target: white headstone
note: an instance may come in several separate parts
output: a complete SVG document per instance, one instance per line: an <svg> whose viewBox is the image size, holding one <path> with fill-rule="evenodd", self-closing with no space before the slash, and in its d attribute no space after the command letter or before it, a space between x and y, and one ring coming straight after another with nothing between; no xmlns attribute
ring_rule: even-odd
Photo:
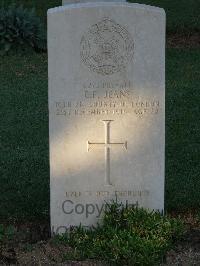
<svg viewBox="0 0 200 266"><path fill-rule="evenodd" d="M94 225L101 220L105 203L117 198L119 202L124 202L162 211L164 207L164 158L165 136L165 14L163 9L144 5L123 3L89 3L85 4L68 5L48 10L48 44L49 78L49 113L51 200L51 219L52 231L60 233L67 227L81 224L85 226Z"/></svg>

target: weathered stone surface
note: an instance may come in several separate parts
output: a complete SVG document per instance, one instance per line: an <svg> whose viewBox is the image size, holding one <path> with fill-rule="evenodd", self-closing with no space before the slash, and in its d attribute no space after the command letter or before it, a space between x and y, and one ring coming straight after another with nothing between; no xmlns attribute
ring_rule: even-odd
<svg viewBox="0 0 200 266"><path fill-rule="evenodd" d="M67 226L83 224L87 226L95 224L100 220L105 201L109 202L117 196L118 200L132 204L138 204L146 208L164 210L164 158L165 136L165 12L161 9L144 5L123 3L88 3L60 7L48 10L48 42L49 64L49 118L51 194L51 222L53 231L60 232Z"/></svg>
<svg viewBox="0 0 200 266"><path fill-rule="evenodd" d="M97 0L62 0L62 3L63 5L77 3L84 3L91 2L89 3L94 2L126 2L126 0L103 0L105 1L101 0L103 1Z"/></svg>

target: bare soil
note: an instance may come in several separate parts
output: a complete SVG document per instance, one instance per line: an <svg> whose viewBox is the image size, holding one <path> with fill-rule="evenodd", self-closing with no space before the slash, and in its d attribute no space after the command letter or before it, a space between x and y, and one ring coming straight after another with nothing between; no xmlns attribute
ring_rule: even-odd
<svg viewBox="0 0 200 266"><path fill-rule="evenodd" d="M184 235L182 240L178 243L174 249L168 252L165 259L165 263L161 264L163 266L176 266L187 266L200 265L200 228L195 228L197 229L192 229L189 231Z"/></svg>
<svg viewBox="0 0 200 266"><path fill-rule="evenodd" d="M96 262L85 261L85 262L72 261L63 263L63 255L69 252L70 248L62 245L57 246L51 242L51 240L48 241L41 241L34 245L22 244L17 247L4 249L1 251L0 258L0 265L24 265L24 266L28 265L32 266L49 265L53 266L54 265L65 266L63 265L70 266L99 266L103 264Z"/></svg>

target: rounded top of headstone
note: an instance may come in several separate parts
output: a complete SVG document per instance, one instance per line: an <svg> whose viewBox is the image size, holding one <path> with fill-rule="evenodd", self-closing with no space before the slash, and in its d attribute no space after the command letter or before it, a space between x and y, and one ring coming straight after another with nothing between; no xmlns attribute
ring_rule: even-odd
<svg viewBox="0 0 200 266"><path fill-rule="evenodd" d="M126 2L126 0L62 0L62 3L63 5L68 4L83 3L98 2Z"/></svg>

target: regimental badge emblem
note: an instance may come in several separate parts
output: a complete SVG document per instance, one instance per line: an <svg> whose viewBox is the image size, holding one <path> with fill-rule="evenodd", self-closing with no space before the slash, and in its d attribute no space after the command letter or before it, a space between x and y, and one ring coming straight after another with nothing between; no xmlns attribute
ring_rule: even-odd
<svg viewBox="0 0 200 266"><path fill-rule="evenodd" d="M91 26L86 34L83 35L80 43L81 47L81 51L80 53L82 62L86 66L92 71L102 75L111 75L118 72L124 71L131 60L133 60L134 50L134 41L131 35L126 28L118 24L113 20L108 18L104 18L99 22Z"/></svg>

